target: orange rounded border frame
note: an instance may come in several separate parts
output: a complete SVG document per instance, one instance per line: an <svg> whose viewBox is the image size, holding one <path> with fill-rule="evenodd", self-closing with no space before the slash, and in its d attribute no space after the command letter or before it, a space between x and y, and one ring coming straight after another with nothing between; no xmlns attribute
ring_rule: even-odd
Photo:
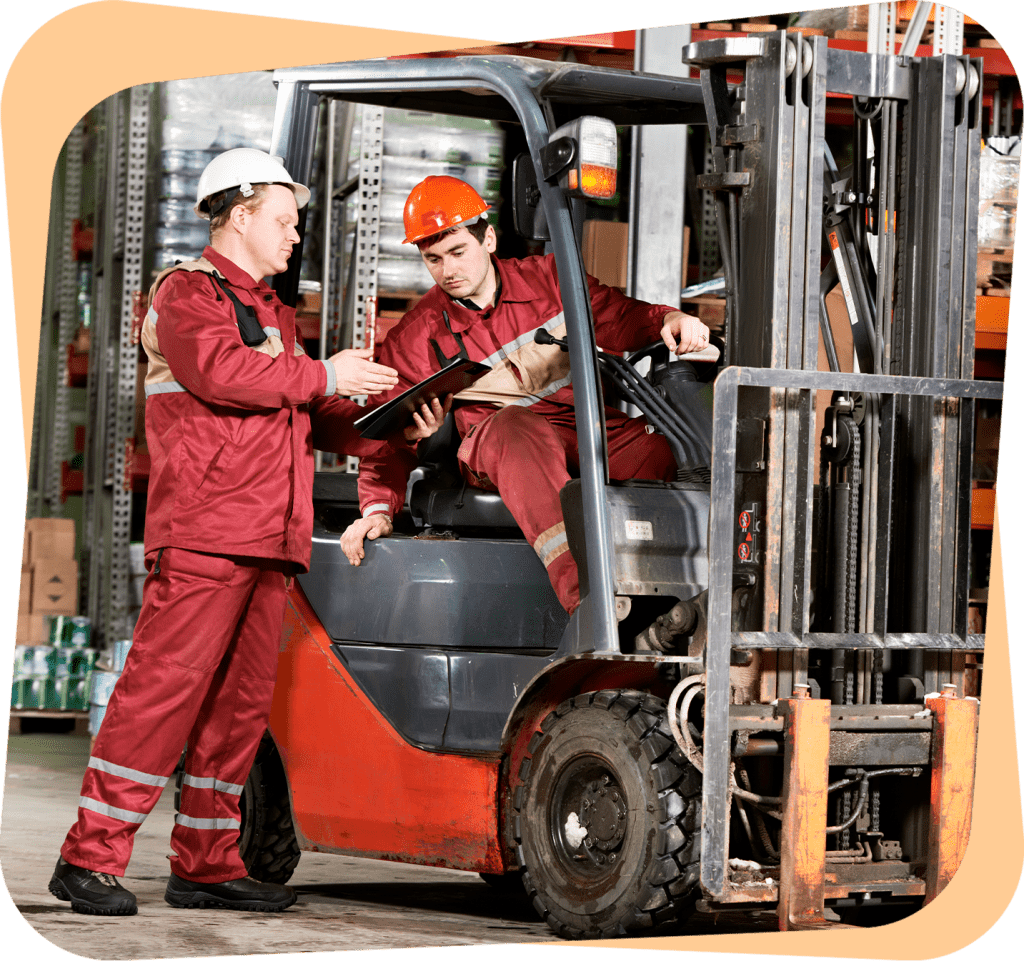
<svg viewBox="0 0 1024 961"><path fill-rule="evenodd" d="M133 85L169 79L479 46L489 41L278 19L104 0L67 11L48 22L29 38L11 65L0 103L27 464L28 460L48 226L47 206L38 200L50 196L52 175L62 144L79 118L110 94ZM949 954L972 943L994 924L1010 903L1021 877L1024 849L998 521L992 551L984 699L981 721L972 832L965 859L943 895L909 919L884 928L837 932L733 934L657 938L601 943L608 947L682 950L692 952L831 957L926 959ZM152 43L152 38L171 35L184 38L243 36L257 41L238 45L218 44L215 58L197 42L192 49ZM83 63L78 75L52 69L55 63L70 65ZM41 105L45 105L45 123L40 124ZM87 63L81 60L84 49L91 53Z"/></svg>

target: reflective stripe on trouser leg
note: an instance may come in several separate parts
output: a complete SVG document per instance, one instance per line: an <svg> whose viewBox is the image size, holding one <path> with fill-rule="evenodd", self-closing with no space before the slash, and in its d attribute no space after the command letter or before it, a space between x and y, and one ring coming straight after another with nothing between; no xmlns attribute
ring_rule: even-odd
<svg viewBox="0 0 1024 961"><path fill-rule="evenodd" d="M542 414L514 406L500 410L482 422L460 447L459 458L474 475L486 477L497 489L531 545L563 521L559 492L570 477L568 465L578 466L578 441L573 410L558 414ZM664 436L647 433L644 418L630 418L616 410L607 407L606 414L610 477L615 480L639 478L674 480L677 467ZM543 556L538 550L556 594L567 611L572 612L579 603L579 572L569 550Z"/></svg>
<svg viewBox="0 0 1024 961"><path fill-rule="evenodd" d="M268 565L260 574L237 633L211 684L188 738L180 806L171 837L171 869L176 876L204 883L218 883L247 875L238 848L242 790L266 726L272 700L286 598L284 573Z"/></svg>
<svg viewBox="0 0 1024 961"><path fill-rule="evenodd" d="M539 535L533 544L534 549L547 571L550 580L563 606L570 614L579 605L579 578L577 566L569 550L564 522L560 522Z"/></svg>
<svg viewBox="0 0 1024 961"><path fill-rule="evenodd" d="M227 558L168 548L163 552L160 575L149 574L144 589L144 603L126 666L111 695L82 786L83 803L60 852L69 863L122 877L130 859L134 835L140 824L120 811L142 818L151 810L163 790L158 784L171 775L217 671L243 617L260 571Z"/></svg>

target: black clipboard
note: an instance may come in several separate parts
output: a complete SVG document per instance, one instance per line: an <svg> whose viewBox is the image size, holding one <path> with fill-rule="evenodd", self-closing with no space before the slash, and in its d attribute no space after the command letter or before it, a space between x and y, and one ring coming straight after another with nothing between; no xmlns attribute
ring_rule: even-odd
<svg viewBox="0 0 1024 961"><path fill-rule="evenodd" d="M488 365L468 360L462 360L448 365L386 403L372 410L353 423L363 438L382 440L412 423L412 413L419 410L422 404L437 398L443 401L445 397L459 393L492 369Z"/></svg>

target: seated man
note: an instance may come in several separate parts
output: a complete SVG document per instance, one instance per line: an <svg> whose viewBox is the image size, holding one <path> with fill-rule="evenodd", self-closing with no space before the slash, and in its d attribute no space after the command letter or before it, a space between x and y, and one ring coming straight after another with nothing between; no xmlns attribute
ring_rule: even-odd
<svg viewBox="0 0 1024 961"><path fill-rule="evenodd" d="M578 571L567 545L558 492L580 466L568 354L555 345L536 345L533 334L542 327L558 338L566 334L554 256L497 260L495 230L486 220L487 204L472 187L452 177L427 177L409 195L404 212L406 243L415 243L436 284L389 334L382 347L380 363L398 370L400 383L375 400L382 404L458 357L483 362L493 369L460 395L455 417L462 441L457 458L469 485L498 492L544 564L559 599L570 615L580 603ZM619 352L636 350L660 338L678 354L706 348L710 331L700 321L673 308L642 303L588 277L597 344L604 349ZM362 515L342 534L341 547L354 566L364 557L363 539L390 535L393 518L403 505L409 472L416 464L412 450L362 457L358 482ZM606 407L610 478L675 479L676 465L665 438L648 432L646 421Z"/></svg>

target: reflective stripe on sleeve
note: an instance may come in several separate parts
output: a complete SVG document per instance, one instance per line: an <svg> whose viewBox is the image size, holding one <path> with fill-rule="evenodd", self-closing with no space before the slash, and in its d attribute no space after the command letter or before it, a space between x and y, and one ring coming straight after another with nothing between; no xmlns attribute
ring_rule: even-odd
<svg viewBox="0 0 1024 961"><path fill-rule="evenodd" d="M519 336L482 361L483 363L493 367L496 362L501 359L507 359L507 354L514 352L533 340L538 329L543 329L549 332L564 323L564 312L560 312L540 326Z"/></svg>
<svg viewBox="0 0 1024 961"><path fill-rule="evenodd" d="M150 320L153 325L156 326L158 318L157 312L151 307L147 311L146 319Z"/></svg>
<svg viewBox="0 0 1024 961"><path fill-rule="evenodd" d="M334 366L328 359L321 359L321 362L325 367L327 374L327 387L325 391L325 396L332 396L336 393L337 387L337 374Z"/></svg>
<svg viewBox="0 0 1024 961"><path fill-rule="evenodd" d="M280 340L281 336L281 332L280 329L273 327L266 327L266 326L262 328L264 332L268 336L277 336Z"/></svg>
<svg viewBox="0 0 1024 961"><path fill-rule="evenodd" d="M175 392L187 392L186 388L176 381L169 381L165 382L145 385L145 394L148 398L150 395Z"/></svg>
<svg viewBox="0 0 1024 961"><path fill-rule="evenodd" d="M243 785L220 781L212 777L200 778L188 774L184 774L183 779L184 784L196 789L212 789L224 793L232 795L241 795L243 790Z"/></svg>
<svg viewBox="0 0 1024 961"><path fill-rule="evenodd" d="M169 776L163 776L151 774L126 767L95 757L90 757L88 767L142 784L151 786L162 787L167 783Z"/></svg>
<svg viewBox="0 0 1024 961"><path fill-rule="evenodd" d="M115 807L82 795L79 800L79 807L119 820L130 823L141 824L148 815L141 813Z"/></svg>
<svg viewBox="0 0 1024 961"><path fill-rule="evenodd" d="M175 823L181 826L201 830L221 830L240 829L240 821L229 818L216 819L212 818L194 818L179 813L175 817Z"/></svg>
<svg viewBox="0 0 1024 961"><path fill-rule="evenodd" d="M364 518L376 513L387 513L390 517L390 505L386 503L371 504L363 511L362 515Z"/></svg>

